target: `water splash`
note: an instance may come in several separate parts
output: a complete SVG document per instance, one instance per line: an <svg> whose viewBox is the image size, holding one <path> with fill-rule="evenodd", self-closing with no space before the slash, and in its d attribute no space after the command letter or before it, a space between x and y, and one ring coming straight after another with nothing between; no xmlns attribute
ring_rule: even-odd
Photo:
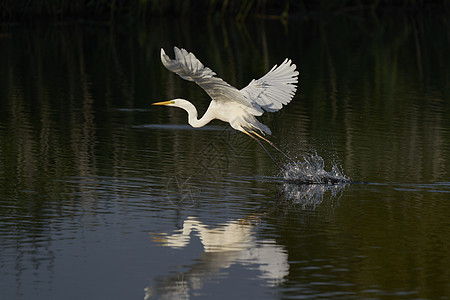
<svg viewBox="0 0 450 300"><path fill-rule="evenodd" d="M286 164L282 172L285 182L297 184L326 184L330 185L342 183L349 183L352 181L343 173L342 168L335 163L334 162L330 171L325 171L325 164L323 158L316 153L304 157L304 161L299 161Z"/></svg>
<svg viewBox="0 0 450 300"><path fill-rule="evenodd" d="M338 199L347 185L351 182L350 178L345 175L341 167L334 162L330 171L325 171L325 164L322 157L315 153L305 156L303 161L299 161L286 164L282 172L284 183L282 186L282 190L284 197L294 204L300 204L303 209L314 209L324 201L324 194L329 193L331 199Z"/></svg>

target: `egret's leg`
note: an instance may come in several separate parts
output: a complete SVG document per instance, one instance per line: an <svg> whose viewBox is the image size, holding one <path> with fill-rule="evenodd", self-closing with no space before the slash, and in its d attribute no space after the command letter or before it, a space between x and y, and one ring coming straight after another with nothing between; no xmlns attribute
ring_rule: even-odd
<svg viewBox="0 0 450 300"><path fill-rule="evenodd" d="M282 154L287 158L293 162L295 162L294 159L293 159L280 149L272 142L262 136L256 132L255 131L251 131L251 133L255 135L261 139L265 141L274 148Z"/></svg>
<svg viewBox="0 0 450 300"><path fill-rule="evenodd" d="M256 141L264 150L267 154L274 162L281 170L283 168L279 162L273 157L259 140L249 132L242 130L242 132L246 134Z"/></svg>

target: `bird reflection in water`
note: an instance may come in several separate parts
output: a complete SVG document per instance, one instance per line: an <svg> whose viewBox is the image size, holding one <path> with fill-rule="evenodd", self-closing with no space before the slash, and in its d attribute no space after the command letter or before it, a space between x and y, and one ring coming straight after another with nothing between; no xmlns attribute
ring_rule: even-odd
<svg viewBox="0 0 450 300"><path fill-rule="evenodd" d="M223 274L224 270L235 264L239 264L245 267L258 270L260 275L258 277L266 282L266 285L273 286L283 282L283 278L289 274L288 255L282 246L276 244L274 239L259 240L255 235L255 226L259 221L260 217L255 215L244 219L230 221L216 228L212 228L204 224L197 217L188 217L183 224L183 228L171 234L162 233L158 234L151 233L152 239L161 245L175 249L182 249L190 243L192 231L199 238L203 246L204 251L195 263L191 265L187 271L157 279L155 284L145 289L145 299L149 299L155 295L164 295L164 298L170 299L189 298L190 292L202 289L204 284L213 278Z"/></svg>
<svg viewBox="0 0 450 300"><path fill-rule="evenodd" d="M176 249L182 249L191 243L192 233L199 238L203 246L204 251L194 264L190 265L187 271L157 278L155 283L145 289L145 299L149 299L153 296L158 295L168 299L189 298L192 292L201 290L205 283L224 274L224 270L236 264L259 271L259 278L264 280L268 286L275 286L283 282L289 272L288 255L284 247L277 244L275 240L269 239L262 240L258 239L255 233L256 225L260 222L261 217L281 207L300 206L301 209L315 210L329 195L330 200L338 199L342 192L351 181L335 163L330 171L326 171L323 159L315 154L305 157L304 161L287 164L284 169L283 182L280 186L280 191L269 205L263 209L258 210L258 214L253 214L244 219L232 220L215 227L207 226L195 217L189 217L184 221L181 229L171 233L151 233L152 240L160 245Z"/></svg>

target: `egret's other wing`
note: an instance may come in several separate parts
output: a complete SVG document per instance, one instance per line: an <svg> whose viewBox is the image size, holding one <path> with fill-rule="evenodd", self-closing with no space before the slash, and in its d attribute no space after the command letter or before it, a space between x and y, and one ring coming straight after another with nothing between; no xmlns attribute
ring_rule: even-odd
<svg viewBox="0 0 450 300"><path fill-rule="evenodd" d="M165 52L163 48L161 48L161 60L164 66L169 70L175 73L184 79L190 81L197 81L202 79L211 78L217 74L210 69L211 68L206 67L197 59L193 53L189 53L184 49L180 49L174 46L175 59L171 60L169 56ZM227 85L224 81L219 78L215 81L221 81Z"/></svg>
<svg viewBox="0 0 450 300"><path fill-rule="evenodd" d="M259 116L263 113L262 109L251 104L240 91L220 78L214 76L217 74L209 68L204 66L195 56L194 54L182 49L174 47L175 59L171 60L169 56L165 53L164 49L161 49L161 60L164 66L169 70L175 73L186 80L193 81L205 90L214 101L234 101L242 104L249 113Z"/></svg>
<svg viewBox="0 0 450 300"><path fill-rule="evenodd" d="M261 108L269 112L273 112L277 111L290 102L295 94L297 87L296 85L298 81L298 71L296 71L296 65L292 63L290 59L286 59L280 66L275 65L268 73L258 80L253 79L248 86L239 91L245 96L245 98L255 106L255 104Z"/></svg>

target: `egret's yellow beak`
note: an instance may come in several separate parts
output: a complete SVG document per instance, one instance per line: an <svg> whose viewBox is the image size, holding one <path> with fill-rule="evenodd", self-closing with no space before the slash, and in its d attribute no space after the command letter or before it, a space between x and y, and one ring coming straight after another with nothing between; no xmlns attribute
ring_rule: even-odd
<svg viewBox="0 0 450 300"><path fill-rule="evenodd" d="M170 101L166 101L160 102L152 103L152 105L167 105L175 103L171 100Z"/></svg>

